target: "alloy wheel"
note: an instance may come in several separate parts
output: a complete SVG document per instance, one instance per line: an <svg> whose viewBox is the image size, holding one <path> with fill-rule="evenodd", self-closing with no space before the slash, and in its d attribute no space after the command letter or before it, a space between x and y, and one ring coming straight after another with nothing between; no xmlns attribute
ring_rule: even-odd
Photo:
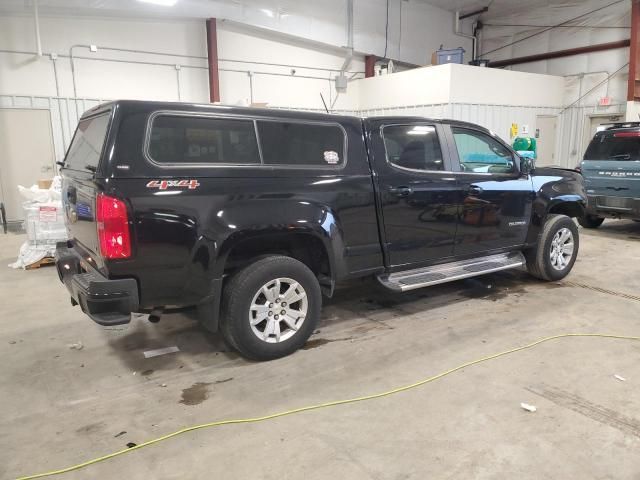
<svg viewBox="0 0 640 480"><path fill-rule="evenodd" d="M249 320L252 332L261 340L268 343L279 343L287 340L295 335L302 325L307 315L308 303L307 293L300 283L290 278L276 278L263 285L254 296L249 310Z"/></svg>

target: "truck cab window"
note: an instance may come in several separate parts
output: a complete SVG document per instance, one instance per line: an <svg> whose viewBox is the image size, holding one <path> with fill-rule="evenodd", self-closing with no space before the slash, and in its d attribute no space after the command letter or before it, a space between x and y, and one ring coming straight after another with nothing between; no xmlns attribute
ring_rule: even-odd
<svg viewBox="0 0 640 480"><path fill-rule="evenodd" d="M483 173L496 173L501 174L515 172L515 165L512 153L505 147L495 139L483 133L477 131L456 127L452 127L453 134L460 162L462 172Z"/></svg>
<svg viewBox="0 0 640 480"><path fill-rule="evenodd" d="M429 171L440 171L444 170L443 158L438 137L435 127L430 125L392 125L383 127L383 137L388 161L395 166L407 169Z"/></svg>
<svg viewBox="0 0 640 480"><path fill-rule="evenodd" d="M254 164L260 164L257 143L254 126L251 120L228 119L177 115L160 115L153 120L149 144L149 154L154 162L169 164L235 164L239 165Z"/></svg>

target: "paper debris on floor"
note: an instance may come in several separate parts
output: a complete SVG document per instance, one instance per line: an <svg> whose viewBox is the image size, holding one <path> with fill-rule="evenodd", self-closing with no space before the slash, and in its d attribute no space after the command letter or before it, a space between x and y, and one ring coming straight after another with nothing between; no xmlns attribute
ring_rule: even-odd
<svg viewBox="0 0 640 480"><path fill-rule="evenodd" d="M171 353L179 352L180 351L178 347L176 346L169 346L171 347L167 347L153 350L145 351L144 353L144 357L146 358L150 358L154 357Z"/></svg>
<svg viewBox="0 0 640 480"><path fill-rule="evenodd" d="M526 403L522 403L520 404L523 409L530 412L536 412L537 410L537 408L533 405L531 405Z"/></svg>
<svg viewBox="0 0 640 480"><path fill-rule="evenodd" d="M620 381L626 381L626 378L623 377L617 374L615 374L614 377L615 378Z"/></svg>

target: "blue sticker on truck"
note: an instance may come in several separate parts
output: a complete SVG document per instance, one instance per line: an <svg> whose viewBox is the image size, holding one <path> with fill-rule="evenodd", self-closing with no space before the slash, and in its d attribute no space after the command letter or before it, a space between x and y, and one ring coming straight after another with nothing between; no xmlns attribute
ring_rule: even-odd
<svg viewBox="0 0 640 480"><path fill-rule="evenodd" d="M83 203L76 203L75 209L77 214L78 218L93 219L92 211L90 205Z"/></svg>

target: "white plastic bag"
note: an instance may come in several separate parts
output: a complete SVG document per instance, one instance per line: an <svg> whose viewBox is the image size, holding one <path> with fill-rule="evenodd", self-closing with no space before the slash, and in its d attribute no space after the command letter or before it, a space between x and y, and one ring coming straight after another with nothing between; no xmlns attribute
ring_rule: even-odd
<svg viewBox="0 0 640 480"><path fill-rule="evenodd" d="M52 257L55 253L55 245L32 245L28 242L24 242L21 247L16 261L8 266L15 269L23 268L24 269L28 266L33 264L47 257Z"/></svg>
<svg viewBox="0 0 640 480"><path fill-rule="evenodd" d="M21 247L17 261L9 266L13 268L24 268L46 257L53 257L56 243L67 240L68 236L67 230L64 220L63 208L61 200L61 180L58 176L53 179L50 189L39 189L37 185L27 188L18 185L19 192L26 200L23 205L25 215L24 226L27 233L27 240Z"/></svg>

